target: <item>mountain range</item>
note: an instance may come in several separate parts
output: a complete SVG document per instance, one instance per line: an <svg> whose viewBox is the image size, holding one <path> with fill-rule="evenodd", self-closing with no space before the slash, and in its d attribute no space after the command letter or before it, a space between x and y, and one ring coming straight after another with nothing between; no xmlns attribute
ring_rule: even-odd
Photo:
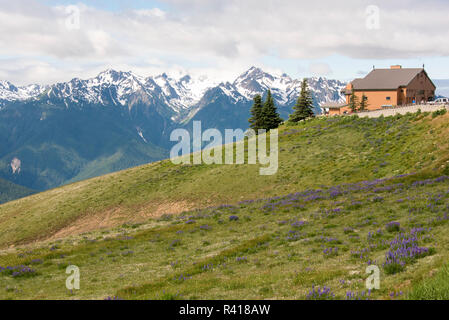
<svg viewBox="0 0 449 320"><path fill-rule="evenodd" d="M216 128L220 130L227 128L247 128L253 96L257 94L264 94L271 89L281 115L285 120L291 112L300 91L301 81L284 74L280 75L268 73L259 68L252 67L231 82L219 82L204 76L196 77L185 75L176 79L164 74L144 78L131 72L107 70L93 78L84 80L76 78L68 82L46 85L16 86L7 81L0 81L0 177L17 185L39 191L95 176L166 158L172 144L169 140L170 132L176 128L191 128L194 120L201 120L203 128ZM316 114L320 112L319 104L323 102L339 101L343 99L340 92L345 85L342 81L311 77L308 82L313 95Z"/></svg>

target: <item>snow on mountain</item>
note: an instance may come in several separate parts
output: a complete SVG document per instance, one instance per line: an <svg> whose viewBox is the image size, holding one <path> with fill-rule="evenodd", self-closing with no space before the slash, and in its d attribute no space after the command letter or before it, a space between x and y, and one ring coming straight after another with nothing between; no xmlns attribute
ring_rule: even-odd
<svg viewBox="0 0 449 320"><path fill-rule="evenodd" d="M173 120L182 120L182 117L194 110L199 108L198 104L205 97L207 92L212 89L218 89L235 103L249 101L257 94L263 94L270 89L276 102L282 106L294 104L300 92L301 81L290 77L286 74L278 75L265 72L259 68L253 67L241 75L233 82L220 83L205 76L194 78L186 74L178 79L172 78L165 74L144 78L131 72L122 72L109 69L92 78L85 80L76 78L68 82L45 86L34 85L17 87L6 81L0 81L0 101L7 101L34 99L45 92L49 103L55 101L63 101L67 108L72 104L85 104L116 105L127 106L131 109L133 105L140 102L162 106L168 110ZM343 98L340 93L345 84L337 80L330 80L323 78L310 78L309 85L316 103L335 101L342 101Z"/></svg>
<svg viewBox="0 0 449 320"><path fill-rule="evenodd" d="M331 102L345 102L345 97L341 93L342 89L346 88L346 83L341 81L335 80L331 80L320 77L318 78L315 77L308 79L309 86L314 96L318 103Z"/></svg>
<svg viewBox="0 0 449 320"><path fill-rule="evenodd" d="M35 84L26 86L21 86L17 87L7 81L0 81L0 104L2 100L4 102L14 101L21 100L19 101L35 98L42 94L47 88L46 86L40 86Z"/></svg>
<svg viewBox="0 0 449 320"><path fill-rule="evenodd" d="M238 92L248 99L252 99L257 94L262 94L271 88L273 95L277 96L278 103L287 103L288 101L287 96L292 87L293 80L285 74L279 77L267 73L256 67L251 67L249 70L241 75L234 81L233 86L235 86Z"/></svg>
<svg viewBox="0 0 449 320"><path fill-rule="evenodd" d="M200 101L207 89L215 86L216 82L204 76L193 78L187 74L178 80L168 77L165 73L152 78L161 89L165 96L165 99L170 107L177 113L187 110Z"/></svg>
<svg viewBox="0 0 449 320"><path fill-rule="evenodd" d="M146 143L148 143L148 142L144 136L141 128L137 127L136 129L138 134L142 140Z"/></svg>
<svg viewBox="0 0 449 320"><path fill-rule="evenodd" d="M234 81L233 85L241 95L248 99L252 99L257 94L262 94L270 89L276 101L281 105L294 104L301 91L301 80L293 79L286 74L278 75L268 74L259 68L253 67L241 75ZM335 80L330 80L323 78L310 78L308 81L309 87L317 103L336 101L344 101L340 93L341 89L345 87L345 83Z"/></svg>
<svg viewBox="0 0 449 320"><path fill-rule="evenodd" d="M229 97L235 102L237 102L247 100L252 100L252 97L246 96L244 92L239 91L239 88L238 88L234 85L228 82L224 83L220 83L218 87L225 95Z"/></svg>
<svg viewBox="0 0 449 320"><path fill-rule="evenodd" d="M67 83L61 83L51 86L47 94L48 99L55 99L64 101L67 107L70 103L85 103L105 105L118 105L131 107L138 102L144 102L168 106L174 115L180 114L187 110L199 101L206 90L216 84L205 77L201 77L194 79L187 75L179 79L170 78L166 73L157 76L144 78L131 72L121 72L108 69L94 78L82 80L76 78Z"/></svg>
<svg viewBox="0 0 449 320"><path fill-rule="evenodd" d="M135 75L131 72L120 72L108 69L94 78L83 80L77 78L73 79L70 82L54 84L47 93L48 98L55 98L63 100L67 102L77 103L81 102L108 105L106 104L123 105L128 104L128 98L133 94L137 92L146 90L145 82L145 78Z"/></svg>

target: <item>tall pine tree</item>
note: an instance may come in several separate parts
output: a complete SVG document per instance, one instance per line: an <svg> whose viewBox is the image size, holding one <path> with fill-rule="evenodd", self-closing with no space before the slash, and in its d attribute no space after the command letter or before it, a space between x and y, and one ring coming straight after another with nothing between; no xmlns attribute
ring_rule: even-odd
<svg viewBox="0 0 449 320"><path fill-rule="evenodd" d="M349 108L350 108L352 112L356 112L358 107L358 98L355 94L354 90L353 89L350 97Z"/></svg>
<svg viewBox="0 0 449 320"><path fill-rule="evenodd" d="M279 113L278 112L271 93L271 90L268 90L267 97L265 102L262 108L261 116L262 129L266 129L267 131L273 129L278 128L279 126L283 121L280 117Z"/></svg>
<svg viewBox="0 0 449 320"><path fill-rule="evenodd" d="M294 107L294 112L290 116L289 120L293 122L297 122L314 116L313 107L313 101L311 93L308 87L307 79L303 79L300 95L297 100L296 104Z"/></svg>
<svg viewBox="0 0 449 320"><path fill-rule="evenodd" d="M254 97L254 102L252 107L251 110L251 118L248 120L250 124L250 128L254 130L256 130L255 131L257 135L258 130L263 128L262 118L262 114L263 104L262 98L259 94Z"/></svg>
<svg viewBox="0 0 449 320"><path fill-rule="evenodd" d="M362 98L360 102L360 106L359 110L362 111L366 110L369 105L368 103L368 99L366 95L364 94L363 93Z"/></svg>

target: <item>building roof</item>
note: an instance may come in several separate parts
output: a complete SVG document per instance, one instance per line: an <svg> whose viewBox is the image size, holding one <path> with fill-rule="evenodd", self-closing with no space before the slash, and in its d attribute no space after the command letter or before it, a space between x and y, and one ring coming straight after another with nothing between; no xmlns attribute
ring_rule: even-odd
<svg viewBox="0 0 449 320"><path fill-rule="evenodd" d="M352 83L354 90L395 90L400 87L404 87L408 85L417 75L423 71L425 72L423 68L400 68L396 69L375 69L370 72L365 78L361 79L355 79Z"/></svg>
<svg viewBox="0 0 449 320"><path fill-rule="evenodd" d="M348 105L345 103L331 102L327 102L329 103L325 103L321 104L321 107L324 108L335 109L339 109Z"/></svg>

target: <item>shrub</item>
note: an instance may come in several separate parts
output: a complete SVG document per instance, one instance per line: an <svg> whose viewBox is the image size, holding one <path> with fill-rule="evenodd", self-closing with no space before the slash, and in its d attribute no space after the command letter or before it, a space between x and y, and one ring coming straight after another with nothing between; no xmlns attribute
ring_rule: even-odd
<svg viewBox="0 0 449 320"><path fill-rule="evenodd" d="M386 273L389 274L394 274L402 271L405 269L406 263L412 263L418 259L432 254L436 251L425 247L418 247L418 239L416 234L404 235L406 234L401 234L390 242L390 248L386 255L386 260L383 266Z"/></svg>
<svg viewBox="0 0 449 320"><path fill-rule="evenodd" d="M386 225L386 230L389 232L396 232L400 231L400 223L398 222L391 222Z"/></svg>
<svg viewBox="0 0 449 320"><path fill-rule="evenodd" d="M441 109L433 112L432 114L432 118L435 118L439 116L443 115L447 113L447 111L444 107L444 109Z"/></svg>
<svg viewBox="0 0 449 320"><path fill-rule="evenodd" d="M390 263L384 265L384 270L387 275L392 275L398 273L399 273L405 270L405 263Z"/></svg>

